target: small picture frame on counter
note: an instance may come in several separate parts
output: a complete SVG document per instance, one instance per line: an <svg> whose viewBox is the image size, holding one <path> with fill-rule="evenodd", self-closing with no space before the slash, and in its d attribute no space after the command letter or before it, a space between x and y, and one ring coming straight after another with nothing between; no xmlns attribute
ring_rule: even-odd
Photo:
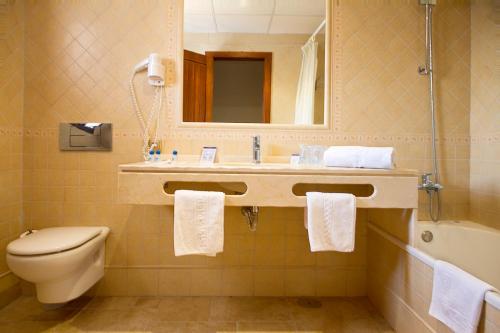
<svg viewBox="0 0 500 333"><path fill-rule="evenodd" d="M200 163L203 164L210 165L214 164L216 156L217 148L215 147L203 147L200 159Z"/></svg>

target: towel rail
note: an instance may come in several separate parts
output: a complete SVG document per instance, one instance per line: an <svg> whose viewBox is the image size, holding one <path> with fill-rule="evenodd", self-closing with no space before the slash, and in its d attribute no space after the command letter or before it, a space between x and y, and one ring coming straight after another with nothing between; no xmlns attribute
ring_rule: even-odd
<svg viewBox="0 0 500 333"><path fill-rule="evenodd" d="M309 187L317 185L319 189L328 185L338 185L345 189L371 186L374 190L366 197L366 188L360 193L352 191L357 197L357 207L362 208L417 208L418 200L417 185L419 179L415 176L363 176L341 175L315 175L299 174L295 175L263 174L188 173L148 172L118 172L118 201L127 204L173 205L174 201L173 191L165 191L165 184L174 182L181 183L197 183L197 189L204 190L204 183L237 183L246 185L246 192L226 195L226 206L296 207L306 207L306 200L304 196L294 194L294 187L298 184L305 184Z"/></svg>

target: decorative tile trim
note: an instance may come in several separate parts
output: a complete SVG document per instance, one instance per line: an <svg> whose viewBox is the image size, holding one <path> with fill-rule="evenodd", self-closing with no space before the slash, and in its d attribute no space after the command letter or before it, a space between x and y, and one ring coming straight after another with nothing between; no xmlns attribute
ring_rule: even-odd
<svg viewBox="0 0 500 333"><path fill-rule="evenodd" d="M478 143L491 144L500 144L500 133L495 133L493 134L492 134L484 136L472 136L470 140L470 142L474 144Z"/></svg>
<svg viewBox="0 0 500 333"><path fill-rule="evenodd" d="M322 143L326 144L333 143L386 144L408 144L431 143L431 135L364 135L342 134L314 134L303 131L298 131L292 136L284 131L278 131L276 132L267 132L262 134L264 139L278 144L299 143ZM254 130L243 130L236 132L233 130L227 130L211 131L207 130L202 132L182 131L177 131L159 136L163 140L191 140L195 139L207 141L213 140L218 141L224 140L231 141L247 140L250 136L254 134ZM16 135L27 137L55 137L59 134L57 129L27 129L23 131L21 129L11 130L4 130L0 129L0 135L5 131L18 133ZM463 144L467 144L471 142L471 138L467 136L449 136L436 139L440 143ZM142 131L124 130L115 129L113 132L113 137L118 138L142 138ZM487 139L493 143L498 142L499 136L487 137Z"/></svg>
<svg viewBox="0 0 500 333"><path fill-rule="evenodd" d="M23 135L23 129L21 128L4 128L0 127L0 137L22 137Z"/></svg>

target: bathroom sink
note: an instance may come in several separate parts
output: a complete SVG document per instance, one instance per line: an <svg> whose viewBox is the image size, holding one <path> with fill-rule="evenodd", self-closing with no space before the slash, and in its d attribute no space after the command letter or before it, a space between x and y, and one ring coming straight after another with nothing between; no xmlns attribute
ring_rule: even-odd
<svg viewBox="0 0 500 333"><path fill-rule="evenodd" d="M226 168L253 168L257 169L264 168L262 169L277 168L281 169L284 168L291 168L291 165L286 163L262 163L256 164L249 162L223 162L219 163L215 163L213 166L215 167Z"/></svg>

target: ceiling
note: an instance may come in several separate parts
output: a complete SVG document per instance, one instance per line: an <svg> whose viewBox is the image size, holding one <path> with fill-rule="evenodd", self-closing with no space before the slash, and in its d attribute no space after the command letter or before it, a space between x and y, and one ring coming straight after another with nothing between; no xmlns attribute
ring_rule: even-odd
<svg viewBox="0 0 500 333"><path fill-rule="evenodd" d="M185 32L194 33L216 33L220 32L237 33L284 34L312 34L325 18L325 0L185 0L184 17L184 26Z"/></svg>

